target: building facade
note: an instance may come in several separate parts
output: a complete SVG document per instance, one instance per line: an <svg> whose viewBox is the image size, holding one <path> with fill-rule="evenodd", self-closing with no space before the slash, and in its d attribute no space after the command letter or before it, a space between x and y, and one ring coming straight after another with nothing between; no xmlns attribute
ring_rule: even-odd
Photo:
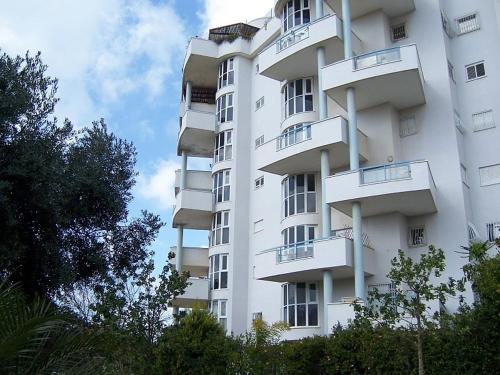
<svg viewBox="0 0 500 375"><path fill-rule="evenodd" d="M416 259L432 244L445 250L447 265L446 276L461 277L465 259L456 251L473 239L492 240L500 235L500 127L500 70L500 0L433 0L277 0L271 14L255 21L212 29L208 39L191 38L184 61L178 152L183 164L177 176L173 227L177 229L176 268L190 271L192 284L174 303L175 309L201 305L209 308L229 332L239 334L250 328L253 318L260 317L269 322L284 320L291 326L286 339L329 333L334 325L353 316L351 300L365 298L370 289L392 290L386 276L398 248ZM209 231L208 248L187 248L182 245L185 230ZM188 157L212 158L211 171L186 170ZM429 300L432 309L456 310L459 299L451 299L443 306ZM473 298L469 288L464 297L469 301Z"/></svg>

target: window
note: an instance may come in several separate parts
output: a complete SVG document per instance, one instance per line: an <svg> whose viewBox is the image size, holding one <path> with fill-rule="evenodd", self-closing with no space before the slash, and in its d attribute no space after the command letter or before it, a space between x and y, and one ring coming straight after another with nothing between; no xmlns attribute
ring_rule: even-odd
<svg viewBox="0 0 500 375"><path fill-rule="evenodd" d="M488 129L495 128L495 122L493 116L493 111L491 110L487 110L489 111L485 111L473 114L472 117L473 128L474 132Z"/></svg>
<svg viewBox="0 0 500 375"><path fill-rule="evenodd" d="M314 174L303 174L299 175L291 176L283 180L282 184L283 210L283 216L285 217L306 212L311 213L316 212L316 183Z"/></svg>
<svg viewBox="0 0 500 375"><path fill-rule="evenodd" d="M217 320L226 331L227 327L227 300L212 300L211 303L211 309L210 307L211 312L217 319Z"/></svg>
<svg viewBox="0 0 500 375"><path fill-rule="evenodd" d="M283 28L284 32L295 27L300 25L310 23L310 15L309 0L292 0L287 2L284 8L283 13Z"/></svg>
<svg viewBox="0 0 500 375"><path fill-rule="evenodd" d="M453 37L453 33L450 26L449 20L446 14L441 9L441 15L442 25L443 29L449 38L451 38Z"/></svg>
<svg viewBox="0 0 500 375"><path fill-rule="evenodd" d="M256 110L258 110L262 107L264 106L264 97L262 97L256 101Z"/></svg>
<svg viewBox="0 0 500 375"><path fill-rule="evenodd" d="M260 70L260 68L259 64L256 64L256 74L258 74Z"/></svg>
<svg viewBox="0 0 500 375"><path fill-rule="evenodd" d="M500 164L484 167L479 168L480 180L480 185L483 186L487 186L496 184L500 184Z"/></svg>
<svg viewBox="0 0 500 375"><path fill-rule="evenodd" d="M391 28L392 34L391 32L392 41L394 42L407 38L406 27L404 23L402 24L396 25Z"/></svg>
<svg viewBox="0 0 500 375"><path fill-rule="evenodd" d="M218 89L234 84L234 58L230 58L225 61L219 65Z"/></svg>
<svg viewBox="0 0 500 375"><path fill-rule="evenodd" d="M262 176L258 178L255 181L255 189L258 189L264 186L264 176Z"/></svg>
<svg viewBox="0 0 500 375"><path fill-rule="evenodd" d="M264 135L262 135L256 139L255 142L255 148L257 148L263 145L264 143Z"/></svg>
<svg viewBox="0 0 500 375"><path fill-rule="evenodd" d="M455 109L454 112L454 120L456 128L463 134L465 131L460 115Z"/></svg>
<svg viewBox="0 0 500 375"><path fill-rule="evenodd" d="M380 294L382 298L389 295L391 303L391 307L395 312L397 308L396 293L396 286L392 283L384 283L382 284L376 284L368 285L368 293L373 292L377 290L378 294ZM379 311L380 305L379 301L372 301L373 305L369 307Z"/></svg>
<svg viewBox="0 0 500 375"><path fill-rule="evenodd" d="M293 81L286 84L284 91L285 97L285 118L286 118L294 114L299 113L306 111L313 111L312 78L306 78Z"/></svg>
<svg viewBox="0 0 500 375"><path fill-rule="evenodd" d="M457 25L458 33L459 35L474 31L479 29L481 27L480 26L477 13L473 13L457 19Z"/></svg>
<svg viewBox="0 0 500 375"><path fill-rule="evenodd" d="M468 81L484 77L486 76L484 62L479 62L466 66L466 71L467 79Z"/></svg>
<svg viewBox="0 0 500 375"><path fill-rule="evenodd" d="M210 245L213 246L229 243L229 211L228 210L224 211L220 211L213 214L212 227L210 239Z"/></svg>
<svg viewBox="0 0 500 375"><path fill-rule="evenodd" d="M401 138L413 135L417 133L416 119L414 115L400 118L399 128L400 136Z"/></svg>
<svg viewBox="0 0 500 375"><path fill-rule="evenodd" d="M409 228L409 232L408 245L411 247L416 247L425 246L426 244L425 228L423 226L419 226L417 227L411 227Z"/></svg>
<svg viewBox="0 0 500 375"><path fill-rule="evenodd" d="M252 314L252 321L261 320L262 320L262 312L256 312Z"/></svg>
<svg viewBox="0 0 500 375"><path fill-rule="evenodd" d="M213 176L213 186L214 202L217 203L225 202L230 200L230 170L228 169L215 173Z"/></svg>
<svg viewBox="0 0 500 375"><path fill-rule="evenodd" d="M262 231L264 228L264 220L262 219L255 222L254 223L254 233L256 233Z"/></svg>
<svg viewBox="0 0 500 375"><path fill-rule="evenodd" d="M284 130L279 138L277 138L277 151L287 147L300 142L311 139L311 125L307 123L298 124L291 126Z"/></svg>
<svg viewBox="0 0 500 375"><path fill-rule="evenodd" d="M450 78L453 82L455 82L454 71L454 67L452 63L449 60L447 61L448 65L448 74Z"/></svg>
<svg viewBox="0 0 500 375"><path fill-rule="evenodd" d="M488 241L493 242L497 239L500 238L500 222L494 222L492 223L488 223L486 224L487 236Z"/></svg>
<svg viewBox="0 0 500 375"><path fill-rule="evenodd" d="M309 225L298 225L287 228L282 231L282 238L284 246L279 249L278 254L278 262L284 262L311 257L313 254L313 242L315 238L315 226Z"/></svg>
<svg viewBox="0 0 500 375"><path fill-rule="evenodd" d="M217 119L219 124L231 121L233 120L233 93L223 95L217 99Z"/></svg>
<svg viewBox="0 0 500 375"><path fill-rule="evenodd" d="M291 283L282 285L283 293L283 321L287 323L290 327L311 326L318 326L318 293L316 283Z"/></svg>
<svg viewBox="0 0 500 375"><path fill-rule="evenodd" d="M209 267L210 289L226 289L228 286L228 254L218 254L210 257Z"/></svg>
<svg viewBox="0 0 500 375"><path fill-rule="evenodd" d="M467 169L462 163L461 166L461 178L463 183L468 186Z"/></svg>
<svg viewBox="0 0 500 375"><path fill-rule="evenodd" d="M215 139L214 158L214 164L226 160L232 160L232 131L228 130L217 134Z"/></svg>

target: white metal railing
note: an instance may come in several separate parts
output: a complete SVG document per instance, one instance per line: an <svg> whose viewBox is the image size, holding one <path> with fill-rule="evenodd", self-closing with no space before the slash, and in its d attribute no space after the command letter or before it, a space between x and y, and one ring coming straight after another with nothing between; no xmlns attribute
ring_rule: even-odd
<svg viewBox="0 0 500 375"><path fill-rule="evenodd" d="M406 179L411 178L411 168L409 162L404 162L398 163L389 164L373 167L364 168L360 169L360 184L366 184L391 181L401 179Z"/></svg>
<svg viewBox="0 0 500 375"><path fill-rule="evenodd" d="M303 124L295 127L294 129L286 131L281 135L276 138L276 150L278 151L293 145L300 142L311 139L312 136L311 131L311 124Z"/></svg>
<svg viewBox="0 0 500 375"><path fill-rule="evenodd" d="M304 241L282 246L275 248L277 259L277 263L279 263L301 259L313 257L314 247L314 240L307 240L309 241Z"/></svg>
<svg viewBox="0 0 500 375"><path fill-rule="evenodd" d="M354 70L366 68L374 66L401 60L401 56L400 47L395 47L397 48L392 48L373 52L357 56L353 58Z"/></svg>
<svg viewBox="0 0 500 375"><path fill-rule="evenodd" d="M339 238L337 237L345 238L353 240L353 231L352 227L347 227L345 228L332 230L330 236ZM368 248L373 249L372 247L367 233L362 233L362 242L363 246Z"/></svg>
<svg viewBox="0 0 500 375"><path fill-rule="evenodd" d="M276 42L276 46L277 54L289 47L309 37L309 24L291 31L285 35Z"/></svg>

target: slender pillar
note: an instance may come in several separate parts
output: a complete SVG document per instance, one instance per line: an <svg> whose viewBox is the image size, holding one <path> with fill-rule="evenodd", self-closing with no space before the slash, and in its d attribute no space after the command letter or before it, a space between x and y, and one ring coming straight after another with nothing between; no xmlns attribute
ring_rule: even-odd
<svg viewBox="0 0 500 375"><path fill-rule="evenodd" d="M333 284L332 275L330 270L324 270L323 273L323 315L324 325L323 323L324 334L327 335L331 333L328 327L329 318L333 318L328 316L328 304L333 302Z"/></svg>
<svg viewBox="0 0 500 375"><path fill-rule="evenodd" d="M342 11L343 31L344 51L344 55L345 59L349 59L349 58L353 57L352 46L351 23L350 4L350 0L342 0Z"/></svg>
<svg viewBox="0 0 500 375"><path fill-rule="evenodd" d="M329 238L331 234L331 211L329 206L326 201L326 178L330 175L329 154L329 150L321 150L321 177L322 199L322 216L323 220L322 229L322 238Z"/></svg>
<svg viewBox="0 0 500 375"><path fill-rule="evenodd" d="M322 67L324 67L326 63L325 50L324 46L317 48L318 82L319 108L319 119L322 120L326 119L328 117L327 98L326 93L322 89Z"/></svg>
<svg viewBox="0 0 500 375"><path fill-rule="evenodd" d="M322 18L324 14L323 1L325 0L316 0L315 3L316 13L315 11L316 17L316 19Z"/></svg>
<svg viewBox="0 0 500 375"><path fill-rule="evenodd" d="M178 272L182 272L183 249L183 232L184 228L183 225L178 225L177 230L177 241L176 252L176 256L175 261L176 259L176 269Z"/></svg>
<svg viewBox="0 0 500 375"><path fill-rule="evenodd" d="M359 299L365 300L365 291L364 268L364 257L363 250L362 231L362 227L361 206L360 202L353 202L352 207L353 231L354 256L355 290L355 296Z"/></svg>
<svg viewBox="0 0 500 375"><path fill-rule="evenodd" d="M186 102L185 100L186 110L192 109L191 108L191 103L192 89L192 85L190 81L187 81L186 84Z"/></svg>
<svg viewBox="0 0 500 375"><path fill-rule="evenodd" d="M187 154L185 150L183 150L181 154L182 159L181 164L180 183L180 189L182 190L186 189L187 171Z"/></svg>
<svg viewBox="0 0 500 375"><path fill-rule="evenodd" d="M357 132L357 113L355 97L355 89L350 86L347 90L347 111L349 131L349 142L350 164L350 169L355 170L359 169L359 150Z"/></svg>

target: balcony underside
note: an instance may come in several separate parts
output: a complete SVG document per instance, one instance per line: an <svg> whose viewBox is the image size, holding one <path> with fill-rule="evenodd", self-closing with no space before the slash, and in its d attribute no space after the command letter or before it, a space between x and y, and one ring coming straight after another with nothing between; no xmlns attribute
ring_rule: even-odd
<svg viewBox="0 0 500 375"><path fill-rule="evenodd" d="M177 150L178 156L180 156L182 151L186 151L188 156L197 157L212 157L214 148L214 132L213 130L190 127L183 128L179 136Z"/></svg>
<svg viewBox="0 0 500 375"><path fill-rule="evenodd" d="M208 303L209 295L208 288L209 290L209 280L207 279L189 278L188 280L191 284L185 290L183 294L175 298L172 302L172 306L177 306L183 308L192 308L196 307L203 308L207 307Z"/></svg>
<svg viewBox="0 0 500 375"><path fill-rule="evenodd" d="M351 18L354 19L378 10L381 10L390 17L396 17L415 10L415 5L414 0L351 0L350 2ZM342 0L325 0L328 5L338 14L342 14Z"/></svg>
<svg viewBox="0 0 500 375"><path fill-rule="evenodd" d="M173 227L175 228L181 225L186 229L208 230L211 226L212 214L212 194L210 191L198 190L190 190L187 189L179 191L177 195L176 200L176 204L173 215Z"/></svg>
<svg viewBox="0 0 500 375"><path fill-rule="evenodd" d="M194 247L183 247L182 260L182 271L186 271L190 273L190 276L197 277L207 277L208 275L209 264L208 255L208 248ZM171 247L171 251L177 255L177 246ZM170 260L171 265L176 263L176 257Z"/></svg>

